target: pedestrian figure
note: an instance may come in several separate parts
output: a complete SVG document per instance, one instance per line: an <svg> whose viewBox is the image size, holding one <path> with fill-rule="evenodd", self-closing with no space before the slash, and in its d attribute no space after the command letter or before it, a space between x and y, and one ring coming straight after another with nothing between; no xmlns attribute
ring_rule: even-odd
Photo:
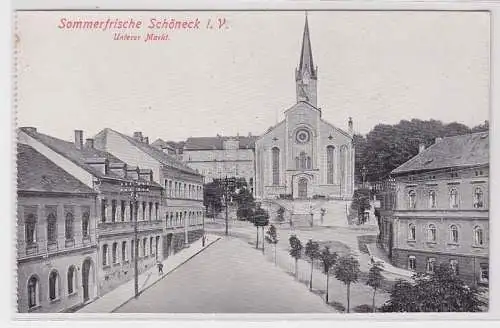
<svg viewBox="0 0 500 328"><path fill-rule="evenodd" d="M290 229L293 229L293 221L291 217L289 221L290 227Z"/></svg>
<svg viewBox="0 0 500 328"><path fill-rule="evenodd" d="M158 269L158 274L161 275L163 274L163 264L160 262L157 263Z"/></svg>

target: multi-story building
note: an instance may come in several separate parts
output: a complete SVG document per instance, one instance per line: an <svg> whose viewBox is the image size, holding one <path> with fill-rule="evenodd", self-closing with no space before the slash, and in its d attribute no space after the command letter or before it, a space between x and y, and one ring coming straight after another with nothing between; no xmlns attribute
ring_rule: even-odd
<svg viewBox="0 0 500 328"><path fill-rule="evenodd" d="M414 157L391 172L395 180L396 192L395 206L390 217L383 218L392 228L392 259L396 266L422 272L432 272L438 263L447 263L466 281L472 284L488 282L489 244L489 203L488 199L489 175L489 137L488 132L477 133L439 139L427 149L423 149Z"/></svg>
<svg viewBox="0 0 500 328"><path fill-rule="evenodd" d="M137 165L152 172L152 180L164 186L164 206L163 214L164 218L163 231L164 240L162 253L166 256L186 246L191 242L201 237L203 233L203 217L204 213L203 200L203 176L193 169L188 167L185 163L149 144L147 137L142 136L142 132L135 132L133 137L128 136L114 130L107 128L96 134L95 141L96 148L109 152L126 163Z"/></svg>
<svg viewBox="0 0 500 328"><path fill-rule="evenodd" d="M219 136L214 137L192 137L187 139L184 145L183 152L183 161L193 168L197 170L206 178L205 183L218 179L227 177L244 178L253 194L255 175L255 142L257 137L251 135L245 136Z"/></svg>
<svg viewBox="0 0 500 328"><path fill-rule="evenodd" d="M92 206L92 210L98 218L95 229L97 241L97 260L95 265L97 272L97 296L101 295L133 277L134 273L133 261L135 254L135 244L139 249L139 272L143 271L155 264L156 260L163 258L161 245L163 228L161 211L163 187L152 180L152 174L151 170L130 166L108 153L95 149L93 139L88 139L84 146L82 130L75 130L75 142L69 142L40 133L34 128L20 128L18 135L19 143L28 145L46 157L56 165L92 190L97 193L96 205ZM134 183L140 183L146 191L138 193L136 199L132 198L127 186ZM137 216L138 234L136 239L134 230L135 218Z"/></svg>
<svg viewBox="0 0 500 328"><path fill-rule="evenodd" d="M97 196L95 191L56 165L47 158L28 145L18 144L17 149L17 262L17 284L18 292L17 303L19 312L60 312L91 300L97 295L96 273L97 253L97 245L95 236Z"/></svg>

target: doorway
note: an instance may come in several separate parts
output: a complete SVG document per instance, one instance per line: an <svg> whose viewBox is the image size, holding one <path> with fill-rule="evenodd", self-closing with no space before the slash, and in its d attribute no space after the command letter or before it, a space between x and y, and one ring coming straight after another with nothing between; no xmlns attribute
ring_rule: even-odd
<svg viewBox="0 0 500 328"><path fill-rule="evenodd" d="M307 198L307 179L303 178L298 181L298 198Z"/></svg>

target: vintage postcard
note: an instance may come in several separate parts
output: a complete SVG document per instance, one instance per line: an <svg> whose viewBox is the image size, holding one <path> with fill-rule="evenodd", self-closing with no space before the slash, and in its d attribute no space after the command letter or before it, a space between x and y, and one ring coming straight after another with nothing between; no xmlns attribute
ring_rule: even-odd
<svg viewBox="0 0 500 328"><path fill-rule="evenodd" d="M292 10L133 10L19 10L14 13L14 44L16 128L16 311L24 318L46 314L74 315L107 314L111 317L126 314L335 314L372 313L488 312L490 308L490 198L491 15L490 11L427 11L335 10L300 8Z"/></svg>

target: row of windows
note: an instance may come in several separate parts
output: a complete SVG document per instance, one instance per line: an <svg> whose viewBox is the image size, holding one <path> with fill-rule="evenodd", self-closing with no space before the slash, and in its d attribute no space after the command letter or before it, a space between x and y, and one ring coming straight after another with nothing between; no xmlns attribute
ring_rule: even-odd
<svg viewBox="0 0 500 328"><path fill-rule="evenodd" d="M482 188L476 187L473 193L473 208L484 208L484 194ZM459 191L455 188L449 189L449 208L459 208ZM411 210L417 208L417 194L415 190L410 190L408 193L408 206ZM428 208L437 208L437 200L436 191L430 190L428 194Z"/></svg>
<svg viewBox="0 0 500 328"><path fill-rule="evenodd" d="M121 241L121 256L119 256L119 250L118 248L120 244L117 242L112 243L111 248L111 257L110 259L109 245L105 243L102 247L102 263L103 267L109 266L111 264L116 264L120 263L120 257L121 259L121 263L126 263L129 259L129 253L130 255L130 259L134 259L135 253L135 248L134 240L130 240L130 250L127 246L127 241ZM139 257L156 256L158 255L159 244L160 240L160 236L139 239L138 249Z"/></svg>
<svg viewBox="0 0 500 328"><path fill-rule="evenodd" d="M408 180L410 181L425 180L434 180L436 179L436 175L427 175L425 176L420 175L416 176L408 176ZM480 170L476 170L474 171L474 175L475 177L479 177L484 176L486 172L481 169ZM458 172L450 172L448 176L449 178L456 179L460 177ZM443 174L442 177L446 177Z"/></svg>
<svg viewBox="0 0 500 328"><path fill-rule="evenodd" d="M479 281L482 283L488 283L489 277L488 264L482 262L479 266ZM428 257L426 260L426 273L434 273L436 265L436 258L432 257ZM415 256L412 255L408 256L408 261L407 268L412 271L416 271L417 265L417 260ZM459 275L459 267L457 259L453 259L449 260L450 267L455 275Z"/></svg>
<svg viewBox="0 0 500 328"><path fill-rule="evenodd" d="M483 228L479 226L475 226L473 229L473 244L476 246L484 246L484 233ZM437 242L437 238L438 232L436 225L430 223L426 228L426 242ZM449 242L457 245L460 241L459 230L457 225L451 225L449 228ZM415 224L411 223L408 226L408 241L416 241L417 237Z"/></svg>
<svg viewBox="0 0 500 328"><path fill-rule="evenodd" d="M28 306L30 309L40 305L40 282L37 276L34 275L29 278L27 287L28 301ZM53 301L58 300L61 296L61 286L59 274L57 270L53 270L49 273L48 280L48 297L49 301ZM76 267L73 265L68 268L67 273L67 294L71 295L77 292Z"/></svg>
<svg viewBox="0 0 500 328"><path fill-rule="evenodd" d="M174 212L166 213L166 226L171 227L184 226L185 221L187 218L187 224L192 225L201 224L203 217L203 211L186 211L182 212Z"/></svg>
<svg viewBox="0 0 500 328"><path fill-rule="evenodd" d="M122 223L128 219L128 221L132 221L130 216L132 212L136 216L138 220L153 220L151 219L158 220L159 218L159 203L148 202L144 201L140 202L136 201L134 207L134 202L122 200L118 201L119 200L111 200L111 209L110 222L116 222L118 218ZM105 199L101 199L101 220L103 223L107 221L108 208L109 204L109 200ZM153 209L154 211L154 217L153 214ZM120 205L118 209L118 204Z"/></svg>
<svg viewBox="0 0 500 328"><path fill-rule="evenodd" d="M37 237L38 217L33 213L28 213L25 218L25 241L28 246L37 243L38 235ZM56 211L52 211L47 215L45 224L47 235L47 244L57 244L59 224L58 224ZM67 212L65 216L64 224L65 240L74 240L75 232L75 220L73 212ZM89 238L90 221L90 209L86 207L82 212L81 223L81 229L83 238Z"/></svg>
<svg viewBox="0 0 500 328"><path fill-rule="evenodd" d="M164 184L166 195L170 198L175 198L194 199L199 200L203 199L203 187L199 185L190 184L169 180L165 180Z"/></svg>

